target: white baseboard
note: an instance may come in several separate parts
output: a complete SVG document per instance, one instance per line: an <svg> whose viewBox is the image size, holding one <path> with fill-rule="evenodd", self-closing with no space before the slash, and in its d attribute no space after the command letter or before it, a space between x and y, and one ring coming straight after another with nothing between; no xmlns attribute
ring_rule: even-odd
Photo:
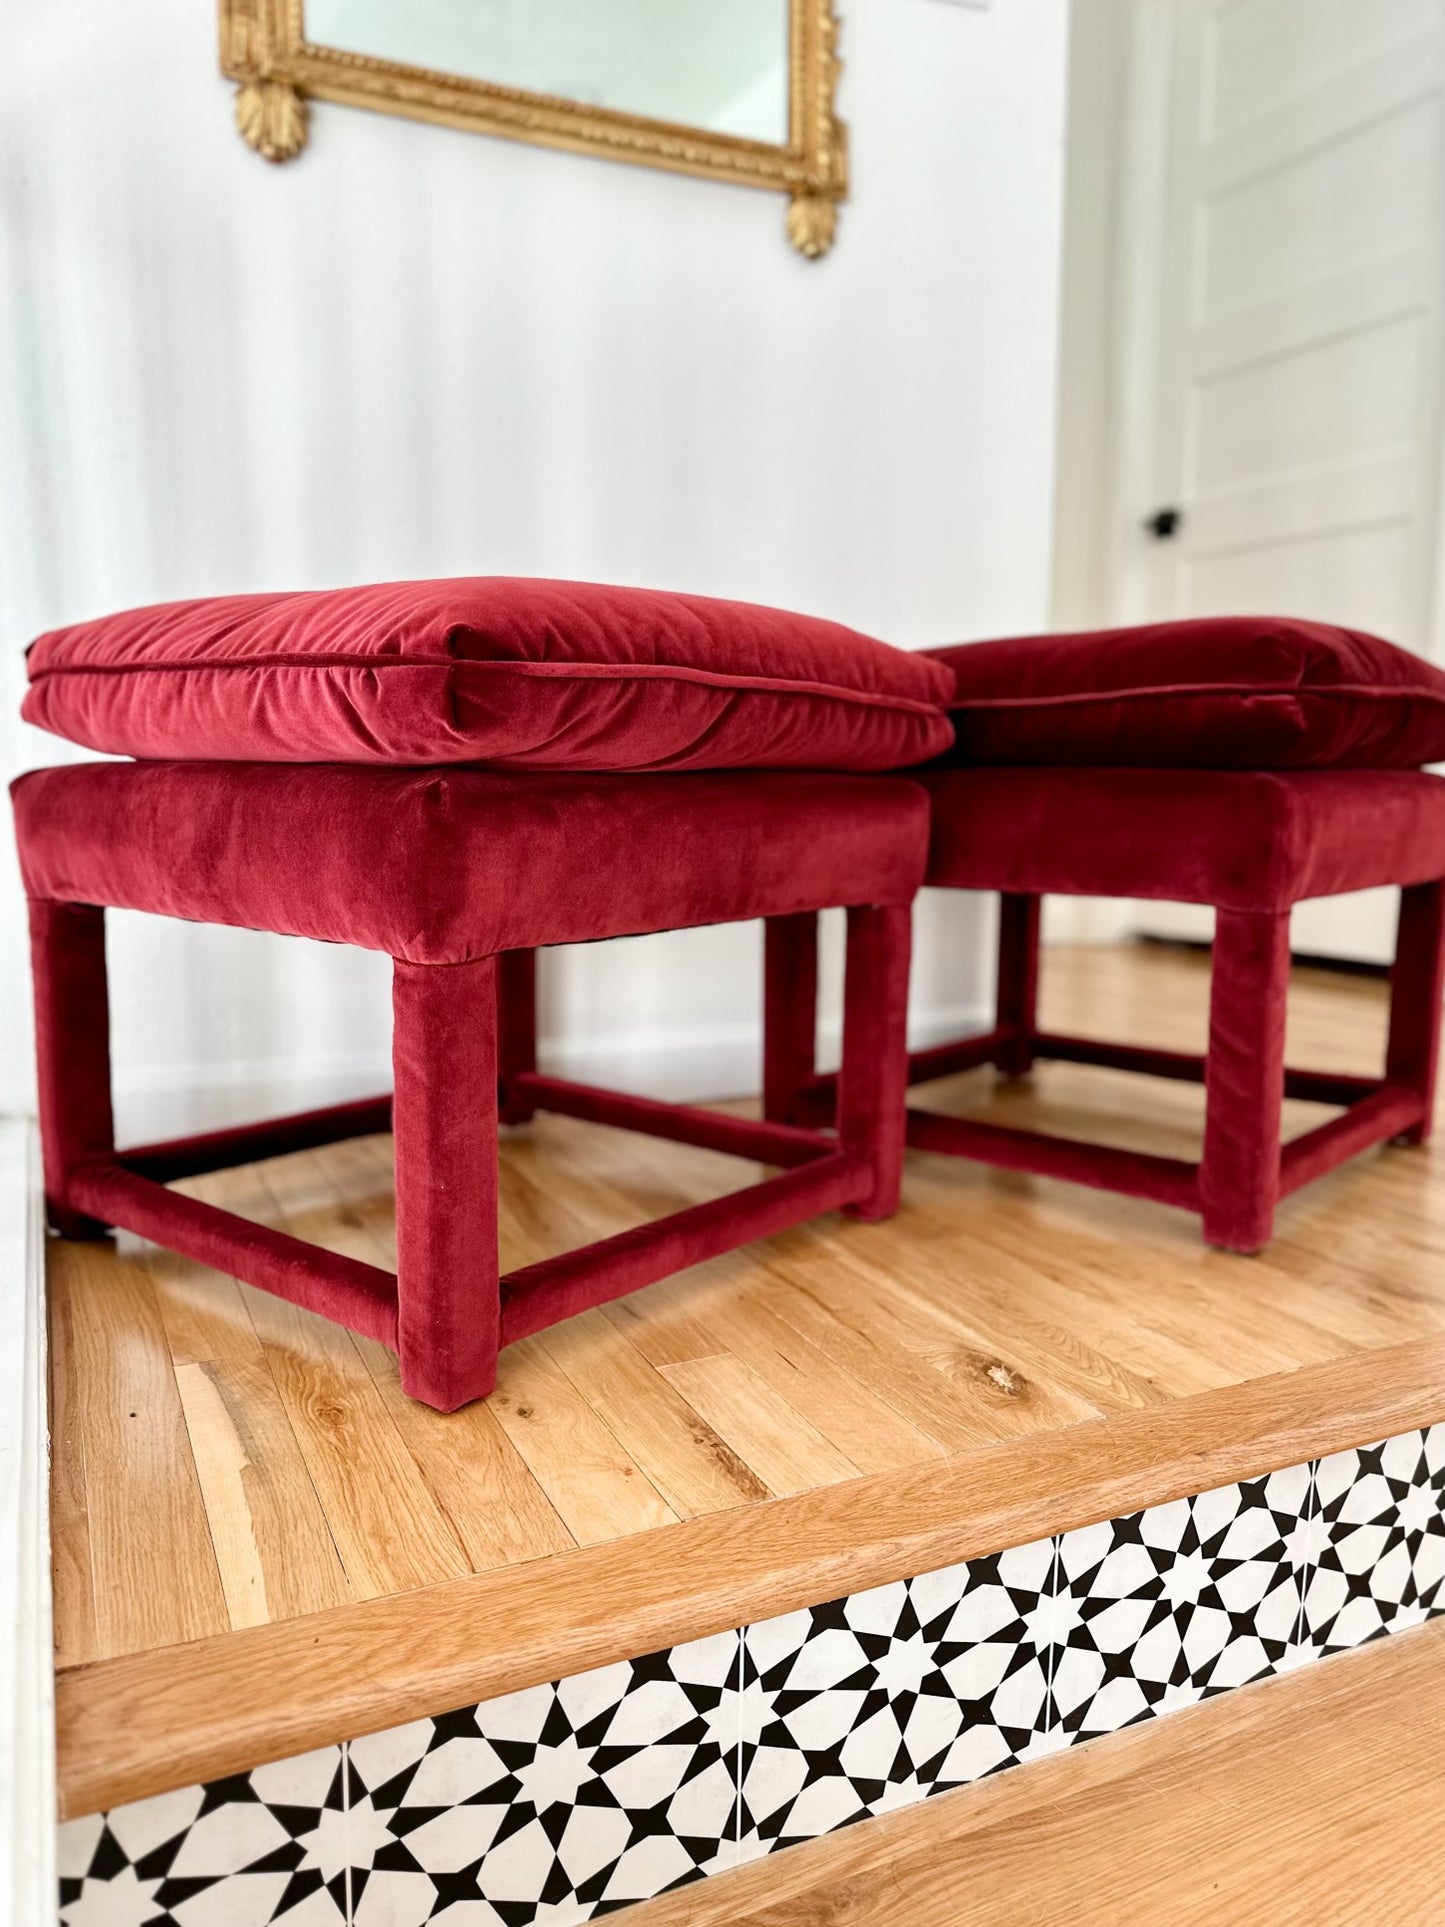
<svg viewBox="0 0 1445 1927"><path fill-rule="evenodd" d="M44 1275L44 1231L36 1132L26 1120L0 1119L0 1920L43 1923L56 1918L56 1806Z"/></svg>
<svg viewBox="0 0 1445 1927"><path fill-rule="evenodd" d="M158 1065L117 1077L115 1098L119 1141L134 1143L206 1130L380 1093L391 1087L391 1065L386 1052L364 1051L287 1060L249 1060L197 1065ZM630 1029L598 1036L541 1038L538 1061L549 1073L670 1101L704 1101L756 1092L760 1082L760 1036L757 1024ZM909 1027L915 1047L923 1047L985 1027L989 1015L977 1006L961 1005L915 1013ZM820 1062L836 1063L839 1039L837 1022L820 1027Z"/></svg>
<svg viewBox="0 0 1445 1927"><path fill-rule="evenodd" d="M305 1057L158 1065L117 1073L114 1089L117 1137L121 1144L154 1141L302 1111L390 1090L392 1074L389 1052L361 1051Z"/></svg>
<svg viewBox="0 0 1445 1927"><path fill-rule="evenodd" d="M1136 931L1138 905L1129 900L1061 896L1055 895L1044 898L1042 938L1045 944L1116 945L1127 941Z"/></svg>

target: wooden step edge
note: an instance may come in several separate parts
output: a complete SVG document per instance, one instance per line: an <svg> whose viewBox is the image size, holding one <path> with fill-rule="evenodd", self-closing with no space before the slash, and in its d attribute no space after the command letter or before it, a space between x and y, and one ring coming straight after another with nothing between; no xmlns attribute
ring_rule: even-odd
<svg viewBox="0 0 1445 1927"><path fill-rule="evenodd" d="M1445 1418L1445 1336L1215 1389L1174 1404L1094 1421L554 1556L298 1618L63 1670L57 1681L60 1813L73 1817L664 1648L1422 1427Z"/></svg>

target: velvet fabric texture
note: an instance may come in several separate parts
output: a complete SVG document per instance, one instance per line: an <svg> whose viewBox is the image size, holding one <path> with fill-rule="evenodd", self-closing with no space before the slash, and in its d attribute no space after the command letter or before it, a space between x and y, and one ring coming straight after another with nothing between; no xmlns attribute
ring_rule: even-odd
<svg viewBox="0 0 1445 1927"><path fill-rule="evenodd" d="M953 763L1277 770L1316 768L1410 769L1445 759L1445 673L1377 636L1329 625L1279 617L1236 617L1166 622L1080 634L1052 634L952 646L929 651L955 673Z"/></svg>
<svg viewBox="0 0 1445 1927"><path fill-rule="evenodd" d="M397 1348L406 1392L442 1410L488 1394L501 1345L692 1264L838 1207L874 1219L896 1207L902 1153L910 904L927 859L928 797L909 780L832 775L558 776L300 766L141 763L87 765L33 773L13 786L23 871L30 898L46 1194L54 1226L75 1237L120 1225ZM366 945L392 952L395 1096L126 1152L113 1145L103 904ZM785 920L830 904L849 912L837 1136L623 1096L535 1072L534 946L773 915ZM737 1154L782 1168L761 1182L501 1277L497 1252L496 1124L548 1109ZM167 1180L380 1129L396 1136L397 1276L166 1189Z"/></svg>
<svg viewBox="0 0 1445 1927"><path fill-rule="evenodd" d="M346 590L213 598L128 611L43 635L30 649L26 719L92 749L145 758L421 765L468 763L494 768L608 771L767 768L886 770L935 757L952 739L944 708L953 687L947 667L827 621L732 601L590 584L505 578L388 583Z"/></svg>
<svg viewBox="0 0 1445 1927"><path fill-rule="evenodd" d="M1200 1211L1208 1242L1249 1253L1269 1242L1278 1198L1365 1147L1402 1133L1418 1141L1428 1128L1437 1054L1442 973L1441 884L1445 871L1445 780L1427 774L1387 770L1271 772L980 769L939 772L926 778L933 802L929 884L1007 892L1014 906L1051 892L1201 902L1215 907L1208 1056L1192 1070L1207 1083L1205 1142L1200 1166L1096 1147L1054 1148L1054 1142L911 1114L910 1141L1146 1195ZM1386 884L1404 886L1386 1076L1353 1092L1328 1093L1353 1109L1280 1152L1290 907L1301 900ZM998 1048L989 1055L1005 1069L1055 1054L1129 1066L1130 1051L1073 1051L1074 1039L1049 1040L1032 1015L1038 927L1020 941L1016 914L1001 925ZM1296 1094L1326 1096L1323 1085L1295 1078Z"/></svg>
<svg viewBox="0 0 1445 1927"><path fill-rule="evenodd" d="M1417 772L1367 771L1246 772L998 768L929 772L923 777L933 801L928 883L946 887L1189 901L1244 911L1273 911L1301 900L1385 884L1412 884L1445 875L1445 779Z"/></svg>
<svg viewBox="0 0 1445 1927"><path fill-rule="evenodd" d="M627 777L174 762L89 764L32 772L12 785L23 876L29 896L126 908L353 944L417 963L461 963L504 951L757 917L856 901L891 904L909 901L921 876L928 839L928 797L910 779L776 773Z"/></svg>
<svg viewBox="0 0 1445 1927"><path fill-rule="evenodd" d="M1208 1243L1253 1252L1269 1241L1278 1200L1366 1148L1394 1139L1420 1143L1431 1127L1445 971L1445 781L1427 774L1383 771L1226 772L986 769L933 772L925 778L933 805L928 885L1001 893L997 1010L992 1030L911 1054L908 1081L918 1084L990 1063L1011 1076L1049 1058L1205 1083L1206 1134L1200 1164L910 1107L906 1135L916 1148L1119 1191L1200 1213ZM1038 1024L1039 902L1045 893L1151 897L1207 903L1216 909L1208 1051L1204 1056L1049 1032ZM1306 898L1390 883L1403 886L1384 1075L1371 1078L1284 1067L1291 905ZM767 1118L814 1127L833 1113L835 1080L814 1070L817 979L816 918L805 913L767 925L764 1099ZM1285 1095L1342 1108L1341 1115L1281 1146L1281 1105Z"/></svg>

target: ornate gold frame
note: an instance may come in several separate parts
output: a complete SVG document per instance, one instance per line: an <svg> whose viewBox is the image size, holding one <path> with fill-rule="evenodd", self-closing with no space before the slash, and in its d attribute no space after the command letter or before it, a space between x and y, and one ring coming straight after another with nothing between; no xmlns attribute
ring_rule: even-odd
<svg viewBox="0 0 1445 1927"><path fill-rule="evenodd" d="M303 0L220 0L221 68L237 84L236 125L248 145L270 162L292 159L307 142L308 100L317 98L569 150L782 192L790 197L786 234L794 246L810 259L826 254L836 234L837 204L847 195L847 132L832 110L840 62L836 56L837 20L830 0L791 0L790 136L786 145L765 144L310 44L304 35Z"/></svg>

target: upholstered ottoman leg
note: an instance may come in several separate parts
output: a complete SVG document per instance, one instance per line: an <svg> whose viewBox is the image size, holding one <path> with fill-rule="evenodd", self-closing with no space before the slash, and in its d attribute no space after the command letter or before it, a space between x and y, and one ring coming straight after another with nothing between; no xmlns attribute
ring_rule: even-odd
<svg viewBox="0 0 1445 1927"><path fill-rule="evenodd" d="M1000 899L996 1025L999 1031L1009 1033L994 1057L998 1069L1008 1076L1023 1076L1032 1068L1035 1056L1032 1039L1037 1035L1037 1008L1041 899L1035 895L1004 893Z"/></svg>
<svg viewBox="0 0 1445 1927"><path fill-rule="evenodd" d="M1258 1252L1270 1239L1279 1191L1281 1114L1284 1080L1284 1041L1290 955L1288 912L1255 913L1218 911L1213 951L1209 1038L1205 1067L1206 1115L1203 1157L1198 1172L1204 1237L1207 1243L1245 1253Z"/></svg>
<svg viewBox="0 0 1445 1927"><path fill-rule="evenodd" d="M497 968L490 957L474 963L434 966L394 963L393 1016L395 1176L398 1256L398 1346L402 1386L410 1396L446 1411L489 1394L495 1384L500 1322L497 1221Z"/></svg>
<svg viewBox="0 0 1445 1927"><path fill-rule="evenodd" d="M104 1235L107 1226L67 1204L68 1177L78 1163L110 1153L114 1147L110 1073L108 1000L103 909L94 906L31 899L29 906L34 994L39 1099L47 1211L52 1227L65 1238L91 1238Z"/></svg>
<svg viewBox="0 0 1445 1927"><path fill-rule="evenodd" d="M875 1181L869 1194L846 1207L849 1215L868 1220L884 1219L897 1209L901 1181L908 1068L906 1034L912 910L908 907L853 907L848 914L842 1057L838 1087L837 1126L842 1147L871 1162Z"/></svg>
<svg viewBox="0 0 1445 1927"><path fill-rule="evenodd" d="M530 949L500 952L497 961L499 1121L512 1126L532 1120L537 1107L516 1092L513 1080L520 1075L536 1072L536 953Z"/></svg>
<svg viewBox="0 0 1445 1927"><path fill-rule="evenodd" d="M1419 1144L1430 1136L1440 1034L1442 993L1445 989L1445 880L1404 888L1401 893L1395 961L1392 973L1390 1018L1386 1060L1386 1081L1419 1091L1423 1104L1423 1117L1397 1141Z"/></svg>
<svg viewBox="0 0 1445 1927"><path fill-rule="evenodd" d="M809 1104L808 1093L815 1074L818 967L818 913L808 911L768 918L764 921L764 1021L763 1108L767 1121L803 1126L816 1122L820 1113L826 1117L831 1109L831 1101Z"/></svg>

